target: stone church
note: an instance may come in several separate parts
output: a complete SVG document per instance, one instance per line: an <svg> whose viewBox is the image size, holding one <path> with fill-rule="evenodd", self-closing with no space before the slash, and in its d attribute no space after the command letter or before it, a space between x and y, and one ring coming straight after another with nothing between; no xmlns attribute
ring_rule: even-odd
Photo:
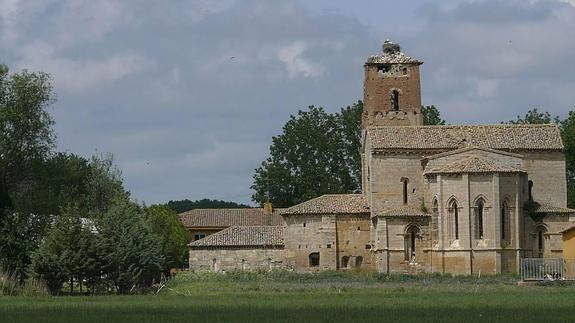
<svg viewBox="0 0 575 323"><path fill-rule="evenodd" d="M463 125L423 126L419 67L423 62L401 52L399 45L386 41L380 54L370 56L364 65L364 108L362 122L362 194L325 195L286 209L274 210L268 205L261 209L211 211L210 219L206 219L206 210L195 210L181 214L182 221L192 230L205 230L190 245L190 269L222 271L278 268L299 271L366 269L385 273L396 272L432 272L466 274L490 274L518 272L521 257L562 257L561 230L571 225L575 211L566 207L566 178L564 149L558 125ZM246 221L228 216L230 212L245 213Z"/></svg>

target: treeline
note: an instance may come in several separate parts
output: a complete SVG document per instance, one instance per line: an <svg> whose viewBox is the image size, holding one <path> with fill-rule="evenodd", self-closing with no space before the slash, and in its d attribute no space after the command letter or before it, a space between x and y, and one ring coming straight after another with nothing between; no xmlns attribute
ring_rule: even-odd
<svg viewBox="0 0 575 323"><path fill-rule="evenodd" d="M5 65L0 65L0 173L0 269L2 277L24 284L28 279L42 279L53 294L60 293L64 285L72 292L79 290L88 293L114 292L129 293L147 288L171 268L186 266L188 234L174 211L164 206L145 207L131 201L129 192L124 189L120 171L114 166L112 156L94 156L90 160L72 153L55 152L54 122L48 110L55 99L49 75L25 71L11 74Z"/></svg>
<svg viewBox="0 0 575 323"><path fill-rule="evenodd" d="M180 213L195 209L207 209L230 208L250 208L250 206L248 205L232 202L214 199L203 199L192 201L188 199L180 200L173 201L171 200L165 205L174 211Z"/></svg>

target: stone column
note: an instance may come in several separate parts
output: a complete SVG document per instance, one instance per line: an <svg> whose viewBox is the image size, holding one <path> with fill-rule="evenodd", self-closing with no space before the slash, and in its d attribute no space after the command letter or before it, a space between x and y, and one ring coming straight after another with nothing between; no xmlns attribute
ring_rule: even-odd
<svg viewBox="0 0 575 323"><path fill-rule="evenodd" d="M519 273L520 269L520 265L521 251L520 253L522 236L521 234L522 216L522 206L521 204L523 199L522 196L523 192L521 182L521 177L518 172L515 176L515 210L514 214L515 218L515 229L514 246L516 254L516 272Z"/></svg>
<svg viewBox="0 0 575 323"><path fill-rule="evenodd" d="M493 231L494 251L496 249L495 260L496 273L501 273L501 224L501 214L500 191L500 174L496 173L492 175L493 191L492 213L494 222L492 227Z"/></svg>
<svg viewBox="0 0 575 323"><path fill-rule="evenodd" d="M443 194L443 184L441 175L437 175L438 195L438 200L437 198L438 204L438 242L439 250L444 250L445 243L444 239L445 235L444 232L445 228L445 210Z"/></svg>
<svg viewBox="0 0 575 323"><path fill-rule="evenodd" d="M469 174L463 174L462 179L465 189L463 196L462 207L462 213L460 217L460 246L464 246L469 247L469 274L473 274L473 259L472 248L473 239L471 225L471 210L470 191ZM461 233L465 233L462 236Z"/></svg>

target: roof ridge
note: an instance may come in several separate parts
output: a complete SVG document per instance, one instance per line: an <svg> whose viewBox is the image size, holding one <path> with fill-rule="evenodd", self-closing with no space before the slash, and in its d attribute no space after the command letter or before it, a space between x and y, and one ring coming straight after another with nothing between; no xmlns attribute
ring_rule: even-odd
<svg viewBox="0 0 575 323"><path fill-rule="evenodd" d="M365 129L369 130L371 129L390 128L450 128L473 127L529 127L533 128L540 127L558 127L557 123L547 123L545 124L465 124L449 125L451 124L445 125L409 125L387 126L369 126Z"/></svg>

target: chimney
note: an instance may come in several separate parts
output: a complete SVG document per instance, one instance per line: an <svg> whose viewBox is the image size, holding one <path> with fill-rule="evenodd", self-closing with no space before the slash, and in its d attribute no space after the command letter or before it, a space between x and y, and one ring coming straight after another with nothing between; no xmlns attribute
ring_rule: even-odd
<svg viewBox="0 0 575 323"><path fill-rule="evenodd" d="M264 202L263 208L264 214L269 215L271 215L273 212L273 207L271 202L266 202L265 204Z"/></svg>

